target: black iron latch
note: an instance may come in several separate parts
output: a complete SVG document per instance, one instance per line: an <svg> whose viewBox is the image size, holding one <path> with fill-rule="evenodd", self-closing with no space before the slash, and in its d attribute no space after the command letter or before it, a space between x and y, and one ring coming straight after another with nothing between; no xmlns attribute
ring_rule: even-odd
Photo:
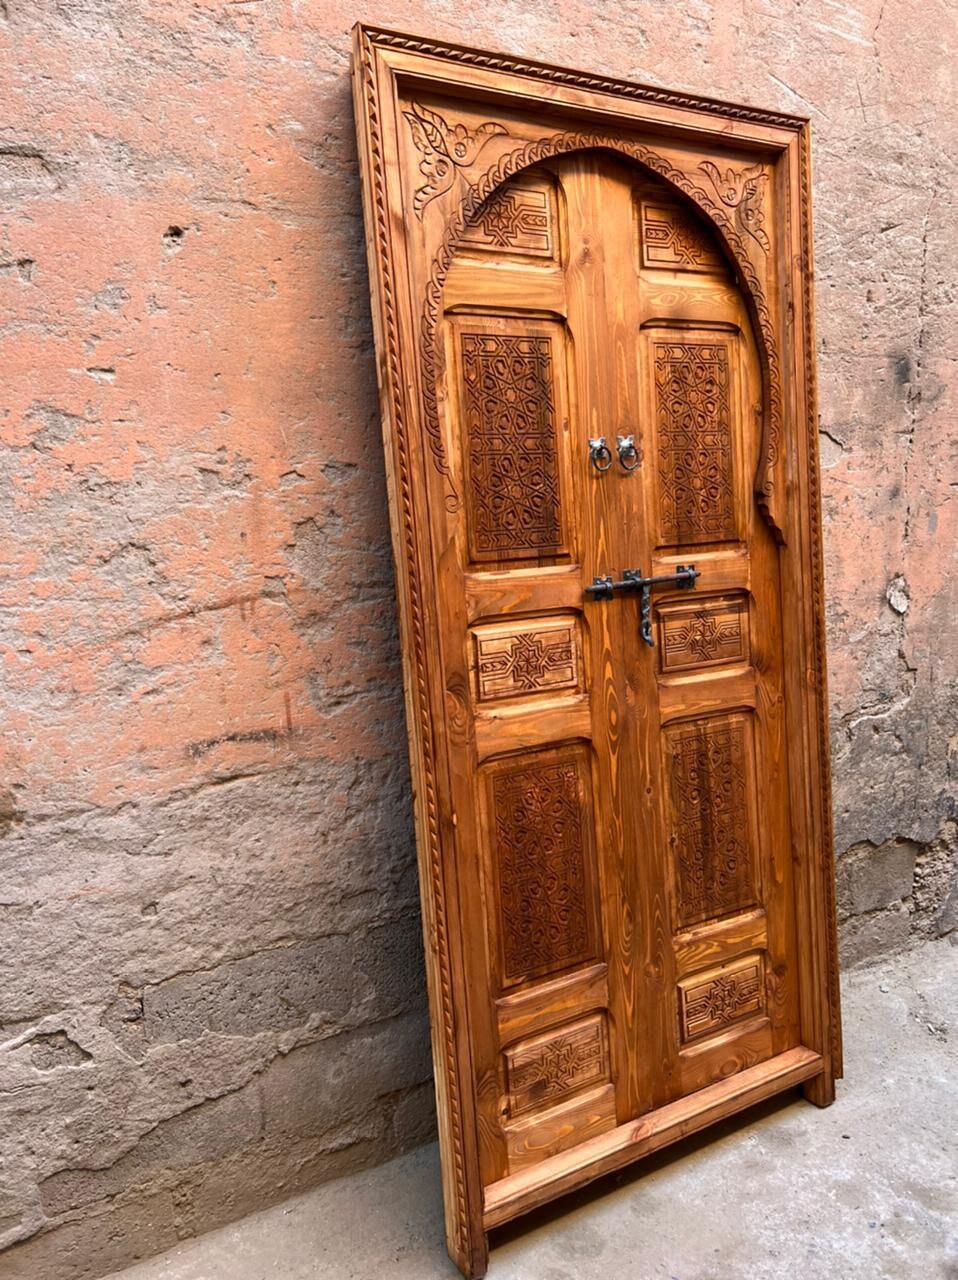
<svg viewBox="0 0 958 1280"><path fill-rule="evenodd" d="M640 632L642 640L650 646L654 644L651 625L651 591L652 587L669 585L681 588L693 588L700 573L693 565L679 566L674 574L649 577L643 576L640 570L625 570L621 580L614 580L611 575L594 578L593 583L584 589L586 594L597 600L612 599L616 593L640 592Z"/></svg>

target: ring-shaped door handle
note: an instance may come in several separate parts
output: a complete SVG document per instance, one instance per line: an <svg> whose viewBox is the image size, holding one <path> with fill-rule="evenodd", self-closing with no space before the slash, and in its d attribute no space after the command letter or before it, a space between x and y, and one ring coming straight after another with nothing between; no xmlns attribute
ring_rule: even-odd
<svg viewBox="0 0 958 1280"><path fill-rule="evenodd" d="M588 442L590 463L596 472L603 474L611 468L613 461L613 457L604 437L590 438Z"/></svg>
<svg viewBox="0 0 958 1280"><path fill-rule="evenodd" d="M633 435L617 435L617 450L619 463L625 472L633 472L640 464L641 458L635 443Z"/></svg>

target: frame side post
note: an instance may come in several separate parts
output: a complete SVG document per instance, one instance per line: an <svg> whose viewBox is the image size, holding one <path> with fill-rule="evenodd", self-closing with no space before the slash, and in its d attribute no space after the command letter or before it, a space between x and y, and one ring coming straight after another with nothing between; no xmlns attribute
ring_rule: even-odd
<svg viewBox="0 0 958 1280"><path fill-rule="evenodd" d="M412 445L406 429L403 404L403 373L380 116L384 89L372 34L357 22L353 29L353 94L384 443L394 565L396 575L407 728L413 784L417 852L440 1149L447 1248L454 1263L468 1280L486 1275L489 1243L482 1222L482 1192L477 1156L468 1137L475 1132L468 1040L456 1010L465 1004L454 996L464 986L454 951L458 932L446 909L457 915L455 886L447 893L434 779L435 766L422 616L420 546L410 495L413 482Z"/></svg>
<svg viewBox="0 0 958 1280"><path fill-rule="evenodd" d="M814 314L814 268L810 145L810 123L806 121L799 134L800 225L802 276L802 339L804 354L804 385L807 438L808 497L815 683L814 706L817 734L817 767L810 780L819 779L819 793L816 805L819 830L816 868L820 881L818 889L822 906L822 933L820 945L825 971L825 1072L803 1086L806 1098L820 1107L831 1103L835 1096L835 1080L843 1076L843 1063L837 940L837 923L829 730L824 599L823 523L818 442L817 359Z"/></svg>

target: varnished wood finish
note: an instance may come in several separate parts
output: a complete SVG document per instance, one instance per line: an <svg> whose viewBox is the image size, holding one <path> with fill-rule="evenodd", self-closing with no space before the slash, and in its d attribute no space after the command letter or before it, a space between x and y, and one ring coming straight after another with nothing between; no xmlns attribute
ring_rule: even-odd
<svg viewBox="0 0 958 1280"><path fill-rule="evenodd" d="M488 1228L775 1092L800 1083L816 1103L829 1102L840 1063L824 692L823 612L811 329L807 122L357 27L354 78L402 636L449 1252L466 1276L485 1273ZM592 601L583 592L594 576L631 568L663 576L693 561L701 574L693 590L655 590L651 648L640 641L637 598ZM588 438L634 435L640 465L597 474L589 463Z"/></svg>

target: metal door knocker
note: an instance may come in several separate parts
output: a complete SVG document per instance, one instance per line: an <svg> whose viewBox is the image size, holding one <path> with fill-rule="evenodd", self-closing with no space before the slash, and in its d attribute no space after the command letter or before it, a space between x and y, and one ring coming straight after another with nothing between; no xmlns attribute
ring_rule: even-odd
<svg viewBox="0 0 958 1280"><path fill-rule="evenodd" d="M625 472L633 472L640 464L641 458L635 444L633 435L617 435L617 452L620 465Z"/></svg>
<svg viewBox="0 0 958 1280"><path fill-rule="evenodd" d="M612 465L613 459L611 451L607 446L605 437L590 438L588 442L590 463L596 472L603 474L609 470Z"/></svg>

